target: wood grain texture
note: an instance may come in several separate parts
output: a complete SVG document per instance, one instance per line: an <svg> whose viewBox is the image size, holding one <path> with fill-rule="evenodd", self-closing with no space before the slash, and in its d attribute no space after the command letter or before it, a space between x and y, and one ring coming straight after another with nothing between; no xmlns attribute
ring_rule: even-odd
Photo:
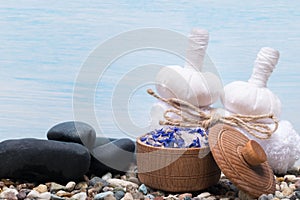
<svg viewBox="0 0 300 200"><path fill-rule="evenodd" d="M185 148L181 149L152 147L144 144L137 138L137 156L138 176L141 182L153 188L171 192L188 192L202 190L215 184L219 181L220 175L220 170L213 158L208 147L204 148Z"/></svg>
<svg viewBox="0 0 300 200"><path fill-rule="evenodd" d="M245 145L249 140L248 138L238 131L232 127L222 124L218 124L210 129L209 138L209 144L215 144L210 146L213 156L216 162L221 169L225 176L229 178L239 189L256 198L263 194L275 193L275 181L273 172L266 160L266 162L256 166L252 166L247 163L244 158L242 154L242 150Z"/></svg>

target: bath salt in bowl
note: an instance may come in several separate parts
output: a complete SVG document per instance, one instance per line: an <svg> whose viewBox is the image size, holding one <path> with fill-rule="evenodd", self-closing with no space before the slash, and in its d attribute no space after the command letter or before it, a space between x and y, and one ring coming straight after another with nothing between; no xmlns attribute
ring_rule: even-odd
<svg viewBox="0 0 300 200"><path fill-rule="evenodd" d="M220 170L213 158L209 148L207 134L204 129L200 128L165 127L152 131L138 138L137 139L137 156L138 176L141 182L152 188L172 192L188 192L201 190L209 187L217 183L220 177Z"/></svg>
<svg viewBox="0 0 300 200"><path fill-rule="evenodd" d="M195 128L175 127L166 127L152 131L148 133L144 136L140 137L140 140L144 143L148 145L156 147L177 148L185 148L208 147L208 137L204 129L202 128Z"/></svg>

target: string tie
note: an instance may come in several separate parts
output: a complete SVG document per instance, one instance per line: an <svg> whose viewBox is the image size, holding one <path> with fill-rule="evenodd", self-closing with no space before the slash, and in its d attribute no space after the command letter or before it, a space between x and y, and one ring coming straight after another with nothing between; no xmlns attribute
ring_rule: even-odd
<svg viewBox="0 0 300 200"><path fill-rule="evenodd" d="M202 127L207 130L211 127L218 123L223 123L235 127L241 128L243 129L255 137L261 139L267 139L277 130L278 126L278 121L276 117L272 114L252 115L232 114L228 116L223 116L220 111L220 109L214 109L211 111L206 111L199 108L193 105L186 101L180 99L174 98L168 98L168 99L158 96L153 90L149 89L146 91L152 96L166 103L172 107L171 109L167 109L164 113L164 121L159 121L160 125L166 125L186 127ZM267 119L271 120L271 124L262 123L262 121ZM169 115L172 114L172 117Z"/></svg>

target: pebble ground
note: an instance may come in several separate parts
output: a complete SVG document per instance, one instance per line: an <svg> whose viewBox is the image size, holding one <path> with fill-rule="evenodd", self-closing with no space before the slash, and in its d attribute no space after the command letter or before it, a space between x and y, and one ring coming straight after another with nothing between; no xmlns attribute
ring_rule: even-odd
<svg viewBox="0 0 300 200"><path fill-rule="evenodd" d="M237 200L241 199L244 200L254 199L242 191L240 191L222 174L219 183L203 191L188 193L171 194L167 192L152 189L139 182L137 175L137 171L136 166L132 165L129 171L124 175L118 175L112 176L112 174L108 173L101 177L93 176L95 177L84 177L85 181L79 182L75 182L71 181L66 184L61 184L53 182L42 183L31 183L6 179L1 179L0 184L0 199L11 200L103 200L137 200L141 199L148 200L211 200L219 199L224 200ZM300 173L299 168L294 168L285 175L279 175L275 176L276 180L276 192L273 194L263 194L257 199L262 200L284 200L291 199L293 200L300 199Z"/></svg>

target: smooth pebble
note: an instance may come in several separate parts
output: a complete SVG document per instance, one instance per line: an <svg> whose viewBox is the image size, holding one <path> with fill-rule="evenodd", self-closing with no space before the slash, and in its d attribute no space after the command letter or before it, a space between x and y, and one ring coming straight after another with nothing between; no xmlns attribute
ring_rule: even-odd
<svg viewBox="0 0 300 200"><path fill-rule="evenodd" d="M275 191L275 195L276 197L281 199L285 197L284 196L283 193L279 191Z"/></svg>
<svg viewBox="0 0 300 200"><path fill-rule="evenodd" d="M84 174L88 172L90 165L90 154L87 148L79 144L63 142L51 140L25 138L23 139L14 139L2 141L0 144L0 154L1 160L5 161L6 164L0 165L0 177L4 177L19 180L26 180L32 182L45 182L50 180L60 182L66 182L72 180L77 180L82 178Z"/></svg>
<svg viewBox="0 0 300 200"><path fill-rule="evenodd" d="M41 193L38 198L39 199L46 200L50 200L51 198L51 193L49 192L43 192L45 193Z"/></svg>
<svg viewBox="0 0 300 200"><path fill-rule="evenodd" d="M104 196L104 200L115 200L117 199L113 196L115 195L109 195L105 197Z"/></svg>
<svg viewBox="0 0 300 200"><path fill-rule="evenodd" d="M115 192L114 195L116 198L118 200L122 199L124 197L125 193L124 191L119 190Z"/></svg>
<svg viewBox="0 0 300 200"><path fill-rule="evenodd" d="M105 199L103 198L109 195L111 195L115 194L111 191L109 191L105 192L99 193L94 196L94 200L100 200Z"/></svg>
<svg viewBox="0 0 300 200"><path fill-rule="evenodd" d="M282 191L282 193L284 196L288 196L293 193L293 190L291 188L287 187L288 188L284 188Z"/></svg>
<svg viewBox="0 0 300 200"><path fill-rule="evenodd" d="M132 195L133 199L144 199L144 197L143 193L142 193L138 191L139 192L134 192Z"/></svg>
<svg viewBox="0 0 300 200"><path fill-rule="evenodd" d="M72 199L81 200L86 200L87 196L86 192L82 192L78 193L72 196Z"/></svg>
<svg viewBox="0 0 300 200"><path fill-rule="evenodd" d="M30 191L28 195L27 193L27 198L34 199L38 198L40 194L40 193L34 190L31 191L31 193Z"/></svg>
<svg viewBox="0 0 300 200"><path fill-rule="evenodd" d="M65 186L59 184L54 182L51 182L50 187L50 192L55 192L61 190L65 190Z"/></svg>
<svg viewBox="0 0 300 200"><path fill-rule="evenodd" d="M296 176L294 175L285 175L284 178L285 181L290 182L294 182L296 178Z"/></svg>
<svg viewBox="0 0 300 200"><path fill-rule="evenodd" d="M60 197L71 197L73 194L69 192L62 190L59 191L55 194Z"/></svg>
<svg viewBox="0 0 300 200"><path fill-rule="evenodd" d="M105 186L102 190L105 192L109 191L113 191L115 189L112 187Z"/></svg>
<svg viewBox="0 0 300 200"><path fill-rule="evenodd" d="M119 179L113 178L112 179L108 179L107 181L111 186L118 187L116 186L127 187L129 185L133 186L133 188L137 189L138 187L138 185L134 183L127 181Z"/></svg>
<svg viewBox="0 0 300 200"><path fill-rule="evenodd" d="M281 191L286 188L288 188L288 184L286 182L282 182L280 185L280 187Z"/></svg>
<svg viewBox="0 0 300 200"><path fill-rule="evenodd" d="M122 187L115 187L114 189L113 187L113 192L120 191L126 192L124 191L126 190Z"/></svg>
<svg viewBox="0 0 300 200"><path fill-rule="evenodd" d="M127 192L134 193L136 189L131 185L127 185L129 186L126 186L126 190L125 191Z"/></svg>
<svg viewBox="0 0 300 200"><path fill-rule="evenodd" d="M276 177L276 182L283 182L284 180L284 178L282 177Z"/></svg>
<svg viewBox="0 0 300 200"><path fill-rule="evenodd" d="M297 189L296 188L295 184L289 184L289 188L293 190L293 191Z"/></svg>
<svg viewBox="0 0 300 200"><path fill-rule="evenodd" d="M274 196L273 194L268 194L268 199L271 200L275 197Z"/></svg>
<svg viewBox="0 0 300 200"><path fill-rule="evenodd" d="M78 190L84 189L88 188L88 186L86 182L80 182L76 184L75 189Z"/></svg>
<svg viewBox="0 0 300 200"><path fill-rule="evenodd" d="M75 187L76 183L73 181L71 181L67 183L65 187L66 190L68 191L72 191Z"/></svg>
<svg viewBox="0 0 300 200"><path fill-rule="evenodd" d="M36 191L38 191L36 192L43 193L48 191L48 190L47 186L43 184L41 184L36 187L32 189Z"/></svg>
<svg viewBox="0 0 300 200"><path fill-rule="evenodd" d="M90 125L84 122L76 121L66 121L68 122L64 122L57 124L48 130L47 137L50 140L62 141L67 142L83 144L89 148L89 149L93 147L95 143L96 137L96 133L93 127Z"/></svg>
<svg viewBox="0 0 300 200"><path fill-rule="evenodd" d="M104 175L102 177L103 180L107 181L107 180L112 178L112 174L109 172Z"/></svg>
<svg viewBox="0 0 300 200"><path fill-rule="evenodd" d="M9 188L5 190L0 194L0 199L2 199L7 200L5 199L11 200L15 200L19 199L17 197L18 191L15 189L11 189Z"/></svg>
<svg viewBox="0 0 300 200"><path fill-rule="evenodd" d="M127 171L131 163L134 162L135 154L134 155L135 149L135 144L131 139L127 138L120 138L122 139L117 139L103 145L94 147L90 152L91 152L91 162L89 172L91 174L98 175L103 175L104 172L110 172L113 174L119 174L123 172ZM109 163L109 165L105 165L104 163Z"/></svg>
<svg viewBox="0 0 300 200"><path fill-rule="evenodd" d="M141 185L140 186L138 190L144 194L146 195L148 192L147 187L143 184Z"/></svg>
<svg viewBox="0 0 300 200"><path fill-rule="evenodd" d="M204 192L200 194L197 196L197 197L201 199L203 199L209 197L211 194L208 192Z"/></svg>
<svg viewBox="0 0 300 200"><path fill-rule="evenodd" d="M269 200L268 196L265 194L261 195L258 199L259 200Z"/></svg>
<svg viewBox="0 0 300 200"><path fill-rule="evenodd" d="M172 195L170 194L164 199L169 200L178 200L178 195Z"/></svg>
<svg viewBox="0 0 300 200"><path fill-rule="evenodd" d="M128 180L129 181L139 185L140 183L141 182L137 179L139 178L133 177L129 177Z"/></svg>
<svg viewBox="0 0 300 200"><path fill-rule="evenodd" d="M20 200L22 200L26 198L26 194L25 190L22 189L22 191L21 189L17 195L17 198Z"/></svg>
<svg viewBox="0 0 300 200"><path fill-rule="evenodd" d="M300 191L295 191L295 193L296 197L300 199Z"/></svg>
<svg viewBox="0 0 300 200"><path fill-rule="evenodd" d="M188 198L192 198L192 194L190 193L182 193L184 194L180 194L178 198L180 199L178 200L184 200Z"/></svg>
<svg viewBox="0 0 300 200"><path fill-rule="evenodd" d="M51 195L51 200L65 200L65 198L57 196L58 195L52 194Z"/></svg>
<svg viewBox="0 0 300 200"><path fill-rule="evenodd" d="M103 185L101 186L107 185L107 182L101 178L96 176L94 177L90 180L89 181L88 185L91 186L95 186L96 184L99 185Z"/></svg>
<svg viewBox="0 0 300 200"><path fill-rule="evenodd" d="M147 198L151 199L151 200L155 198L156 197L151 194L147 194L146 197Z"/></svg>
<svg viewBox="0 0 300 200"><path fill-rule="evenodd" d="M133 200L133 198L132 194L127 192L121 200Z"/></svg>
<svg viewBox="0 0 300 200"><path fill-rule="evenodd" d="M300 189L300 180L299 180L295 182L295 186L299 191Z"/></svg>

